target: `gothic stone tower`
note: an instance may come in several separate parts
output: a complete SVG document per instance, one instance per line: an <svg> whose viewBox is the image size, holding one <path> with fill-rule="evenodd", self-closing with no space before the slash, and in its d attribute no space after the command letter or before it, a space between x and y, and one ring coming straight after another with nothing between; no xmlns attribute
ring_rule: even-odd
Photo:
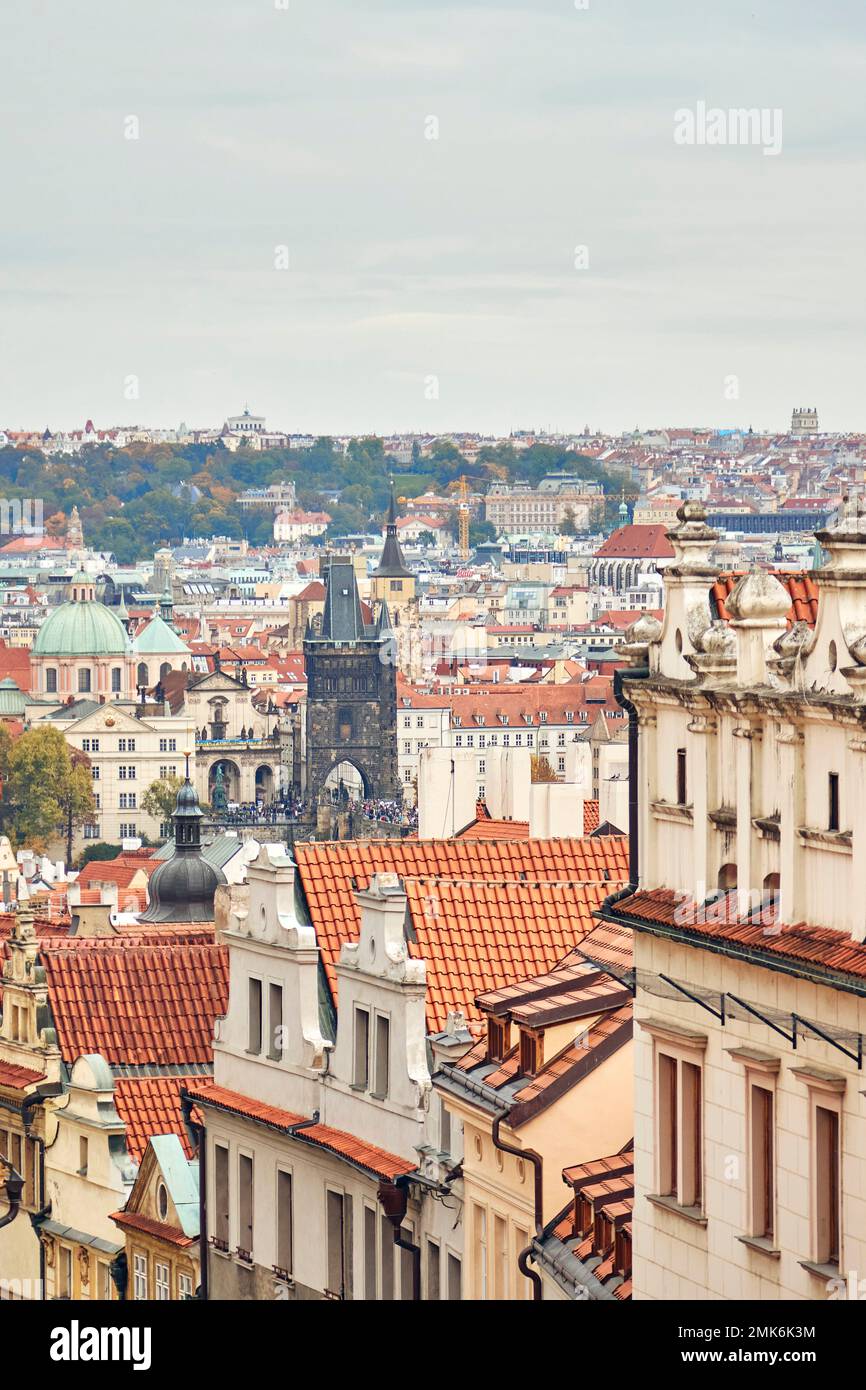
<svg viewBox="0 0 866 1390"><path fill-rule="evenodd" d="M399 799L401 794L397 766L396 679L395 643L387 608L382 602L375 625L365 624L352 563L348 557L332 556L326 563L324 577L326 593L320 634L308 627L304 642L307 683L306 720L306 794L317 798L329 774L343 761L352 764L362 778L365 795L375 798Z"/></svg>

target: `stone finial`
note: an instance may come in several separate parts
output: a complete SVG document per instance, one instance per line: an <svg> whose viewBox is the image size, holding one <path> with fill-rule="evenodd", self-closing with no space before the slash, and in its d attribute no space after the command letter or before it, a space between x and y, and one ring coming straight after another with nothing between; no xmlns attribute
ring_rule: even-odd
<svg viewBox="0 0 866 1390"><path fill-rule="evenodd" d="M791 599L789 593L774 575L764 570L754 570L739 580L725 603L729 614L736 622L762 624L786 618L791 606Z"/></svg>

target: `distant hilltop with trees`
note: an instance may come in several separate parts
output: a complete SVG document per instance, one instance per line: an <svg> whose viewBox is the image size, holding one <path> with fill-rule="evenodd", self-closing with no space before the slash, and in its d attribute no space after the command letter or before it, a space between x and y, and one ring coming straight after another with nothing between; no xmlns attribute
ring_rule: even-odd
<svg viewBox="0 0 866 1390"><path fill-rule="evenodd" d="M44 525L49 534L63 535L72 506L78 506L89 546L114 553L121 565L151 558L156 547L190 537L244 537L253 545L271 544L273 519L268 511L243 513L236 500L245 491L289 479L295 482L298 506L311 511L327 510L331 519L325 539L379 529L393 476L398 494L413 498L430 489L454 494L462 476L474 492L484 492L495 481L538 481L548 473L580 471L582 477L599 482L605 490L605 526L615 525L624 483L627 497L635 496L634 486L621 475L608 473L597 461L568 448L539 442L516 450L508 441L481 448L469 459L448 439L437 441L426 451L413 447L411 461L392 457L379 437L352 439L346 446L322 436L308 447L228 450L212 443L133 443L121 448L102 442L77 455L48 456L36 448L0 447L0 489L7 500L39 497L43 502Z"/></svg>

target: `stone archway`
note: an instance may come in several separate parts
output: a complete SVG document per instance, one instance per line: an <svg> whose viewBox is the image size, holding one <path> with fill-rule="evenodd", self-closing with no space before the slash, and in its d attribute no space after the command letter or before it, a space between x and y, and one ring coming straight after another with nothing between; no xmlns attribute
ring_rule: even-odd
<svg viewBox="0 0 866 1390"><path fill-rule="evenodd" d="M275 780L273 768L268 765L260 765L255 772L255 786L256 802L260 801L265 805L269 804L274 798L275 790Z"/></svg>
<svg viewBox="0 0 866 1390"><path fill-rule="evenodd" d="M324 780L322 789L339 799L342 785L343 797L353 801L365 799L370 796L370 779L363 769L350 759L343 759L334 764Z"/></svg>
<svg viewBox="0 0 866 1390"><path fill-rule="evenodd" d="M241 776L240 769L236 763L227 759L216 759L210 767L208 773L208 802L212 804L218 767L222 769L223 781L227 802L240 802Z"/></svg>

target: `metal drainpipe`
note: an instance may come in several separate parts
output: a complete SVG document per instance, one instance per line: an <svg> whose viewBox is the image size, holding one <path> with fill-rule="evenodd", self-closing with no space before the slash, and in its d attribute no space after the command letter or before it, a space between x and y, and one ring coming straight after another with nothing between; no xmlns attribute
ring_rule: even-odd
<svg viewBox="0 0 866 1390"><path fill-rule="evenodd" d="M412 1255L412 1267L413 1301L421 1301L421 1248L402 1236L402 1222L406 1215L408 1208L409 1191L408 1184L398 1180L393 1183L383 1179L379 1184L377 1195L379 1201L394 1230L394 1245Z"/></svg>
<svg viewBox="0 0 866 1390"><path fill-rule="evenodd" d="M505 1115L501 1113L495 1117L492 1129L492 1136L494 1147L519 1159L531 1161L534 1169L534 1220L536 1237L540 1238L543 1232L543 1157L532 1149L522 1149L510 1144L500 1137L500 1128ZM532 1247L531 1243L518 1254L518 1266L523 1274L533 1283L533 1301L542 1301L543 1289L541 1277L536 1270L529 1268L528 1262L532 1255Z"/></svg>
<svg viewBox="0 0 866 1390"><path fill-rule="evenodd" d="M24 1185L24 1179L10 1163L8 1165L9 1172L4 1186L7 1199L9 1203L9 1211L0 1220L0 1229L4 1228L12 1223L19 1213L21 1197Z"/></svg>
<svg viewBox="0 0 866 1390"><path fill-rule="evenodd" d="M32 1226L39 1242L39 1260L40 1300L46 1301L46 1261L45 1248L40 1235L40 1227L51 1212L51 1203L44 1200L45 1188L45 1140L36 1135L35 1139L39 1152L39 1191L43 1197L43 1205L39 1211L31 1213L30 1218ZM47 1099L63 1094L62 1083L43 1084L24 1099L21 1109L21 1116L25 1139L31 1137L28 1132L32 1121L32 1112L37 1106L43 1107Z"/></svg>
<svg viewBox="0 0 866 1390"><path fill-rule="evenodd" d="M606 898L602 905L602 913L619 902L637 892L639 885L639 737L637 708L624 692L623 677L627 676L629 680L647 679L650 674L648 666L626 670L618 669L614 672L613 689L616 700L628 715L629 809L629 880L625 887Z"/></svg>

